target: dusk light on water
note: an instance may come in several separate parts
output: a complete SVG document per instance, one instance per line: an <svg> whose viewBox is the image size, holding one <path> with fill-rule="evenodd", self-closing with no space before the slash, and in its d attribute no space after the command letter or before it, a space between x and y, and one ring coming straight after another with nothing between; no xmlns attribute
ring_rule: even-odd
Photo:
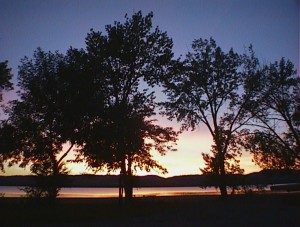
<svg viewBox="0 0 300 227"><path fill-rule="evenodd" d="M133 193L134 197L140 197L173 196L183 196L189 195L187 196L196 195L215 195L219 193L215 187L202 188L198 187L149 187L145 188L134 188ZM62 188L59 194L58 198L118 198L118 188L82 188ZM22 187L8 186L0 186L0 194L2 194L6 197L23 197L26 195L24 191L20 191Z"/></svg>

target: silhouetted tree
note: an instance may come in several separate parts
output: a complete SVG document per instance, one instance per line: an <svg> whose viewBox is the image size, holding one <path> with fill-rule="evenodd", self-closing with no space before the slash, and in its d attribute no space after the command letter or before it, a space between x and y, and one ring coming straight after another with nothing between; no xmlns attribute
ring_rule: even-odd
<svg viewBox="0 0 300 227"><path fill-rule="evenodd" d="M241 56L236 53L231 49L225 54L212 38L208 40L199 39L194 41L192 45L193 51L187 54L183 64L183 70L178 69L171 81L167 82L165 92L168 97L168 101L164 103L166 109L164 112L171 119L177 119L177 121L182 122L182 129L194 129L198 124L203 123L208 129L213 139L214 143L211 155L207 154L202 154L207 166L203 171L206 172L211 172L217 176L219 187L222 195L227 195L226 184L226 176L227 172L233 169L241 171L238 165L234 165L236 158L241 152L235 145L235 141L239 131L249 122L252 117L248 110L253 104L252 100L254 93L252 89L245 87L246 81L252 81L254 76L257 72L258 62L250 46L250 56L245 55Z"/></svg>
<svg viewBox="0 0 300 227"><path fill-rule="evenodd" d="M172 40L157 28L152 29L152 12L144 17L141 12L137 12L131 18L126 15L124 24L118 22L106 26L106 35L91 30L86 39L89 69L97 86L93 92L104 94L104 109L90 116L90 122L86 128L86 139L82 151L84 158L91 167L98 169L106 168L110 170L120 169L120 179L119 196L121 202L124 188L126 198L130 199L132 195L132 169L137 168L146 169L157 168L163 172L167 171L153 159L150 153L151 148L156 148L162 155L170 148L167 144L176 140L176 133L170 128L166 128L155 125L153 120L149 120L155 115L155 107L154 96L146 87L147 85L154 86L166 75L173 56L172 49Z"/></svg>
<svg viewBox="0 0 300 227"><path fill-rule="evenodd" d="M255 162L263 169L300 169L300 132L298 115L299 107L299 96L300 80L295 71L292 63L283 58L278 62L276 62L264 67L259 78L257 80L261 84L258 86L259 90L257 102L260 104L256 110L256 120L254 124L256 130L248 135L243 142L244 147L253 153Z"/></svg>
<svg viewBox="0 0 300 227"><path fill-rule="evenodd" d="M44 52L39 48L35 51L32 60L26 57L22 59L19 67L18 86L21 89L18 91L19 99L10 102L6 111L8 118L2 122L1 135L0 141L3 149L10 154L10 165L19 163L20 167L24 167L30 165L31 172L39 176L47 177L47 180L43 182L44 195L50 198L54 198L58 195L60 180L60 175L66 173L66 169L64 163L64 159L71 150L75 143L73 135L76 131L69 129L64 113L65 97L61 95L63 88L60 79L60 68L64 63L64 57L58 53ZM63 151L63 145L69 145L66 151Z"/></svg>
<svg viewBox="0 0 300 227"><path fill-rule="evenodd" d="M176 143L177 135L170 127L163 127L156 125L154 120L148 118L154 116L154 108L153 95L136 94L132 101L125 107L117 107L113 106L108 108L109 116L105 120L105 126L99 124L94 126L89 135L93 137L86 144L82 150L85 159L89 166L97 170L101 170L105 167L110 171L120 170L121 177L120 180L120 194L122 195L124 190L127 202L131 200L133 186L132 177L134 172L138 169L149 171L153 169L166 173L166 169L153 159L151 152L154 149L163 155L169 150L172 150L172 143ZM123 117L119 116L121 111Z"/></svg>

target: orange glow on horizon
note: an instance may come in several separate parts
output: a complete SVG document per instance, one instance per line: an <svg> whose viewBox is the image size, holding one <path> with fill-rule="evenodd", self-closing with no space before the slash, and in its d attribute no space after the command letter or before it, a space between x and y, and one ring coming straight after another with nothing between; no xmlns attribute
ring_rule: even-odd
<svg viewBox="0 0 300 227"><path fill-rule="evenodd" d="M153 170L149 172L139 170L133 174L142 176L145 175L158 175L164 177L169 177L181 175L197 174L201 174L200 169L204 167L204 164L201 153L207 153L210 151L212 142L213 142L211 137L204 128L199 128L198 130L185 132L180 135L176 146L177 150L176 152L167 152L166 156L162 156L156 152L152 152L153 158L159 162L163 166L168 169L168 173L164 175L160 173ZM241 167L245 169L245 174L262 170L256 165L252 161L252 156L246 152L240 159ZM67 165L71 175L86 174L95 174L91 169L89 169L85 163L72 163L68 162ZM30 175L30 170L28 166L24 169L20 168L17 165L10 168L5 168L5 173L1 173L0 175ZM72 151L66 158L66 160L70 160L74 159L74 154ZM106 174L106 171L103 171L96 173L101 175ZM67 143L64 147L64 150L67 150L69 146ZM110 173L112 174L119 174L119 171L115 172Z"/></svg>

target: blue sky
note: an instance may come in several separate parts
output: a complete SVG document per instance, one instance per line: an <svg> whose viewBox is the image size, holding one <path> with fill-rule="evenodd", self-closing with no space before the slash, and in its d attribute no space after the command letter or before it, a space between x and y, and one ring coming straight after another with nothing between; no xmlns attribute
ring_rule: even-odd
<svg viewBox="0 0 300 227"><path fill-rule="evenodd" d="M190 45L194 39L213 37L225 51L232 47L239 53L243 53L248 46L252 43L257 56L264 62L272 62L283 57L291 60L298 69L299 62L299 1L293 0L181 0L98 0L0 0L0 61L8 60L14 74L14 81L16 81L17 67L22 57L27 56L32 56L34 50L39 47L47 51L53 51L57 50L63 53L71 46L78 48L84 47L84 40L91 27L104 33L104 26L115 21L124 21L125 12L130 15L140 10L145 14L153 11L154 15L153 24L162 30L167 32L174 42L174 50L175 56L185 55L191 49ZM182 173L198 173L201 166L201 152L209 150L209 137L204 129L200 129L193 133L189 132L183 135L176 154L168 155L161 161L169 166L171 162L175 169L182 168ZM5 96L7 100L14 96L13 91ZM193 164L186 165L183 163L190 163L190 159L194 160ZM246 167L250 171L252 167Z"/></svg>

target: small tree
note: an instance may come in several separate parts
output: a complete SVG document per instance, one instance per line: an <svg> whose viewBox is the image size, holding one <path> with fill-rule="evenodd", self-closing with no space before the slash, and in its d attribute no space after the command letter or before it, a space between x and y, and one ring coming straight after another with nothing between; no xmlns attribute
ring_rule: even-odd
<svg viewBox="0 0 300 227"><path fill-rule="evenodd" d="M251 107L254 94L253 90L245 87L246 81L252 81L253 77L257 72L258 62L253 53L252 48L250 48L250 56L240 56L231 49L226 53L217 46L215 41L211 38L210 40L197 39L192 43L193 52L187 54L183 64L183 70L177 69L177 73L166 84L165 92L169 99L164 105L166 109L164 112L171 119L177 119L177 121L182 122L182 129L194 129L199 123L203 123L208 129L213 139L214 143L212 155L203 154L204 159L208 167L202 170L205 172L213 172L217 177L220 190L222 195L227 195L226 184L226 174L233 165L235 170L240 168L233 163L240 151L232 145L237 137L237 133L249 122L252 117L248 110ZM225 168L231 162L230 168Z"/></svg>

